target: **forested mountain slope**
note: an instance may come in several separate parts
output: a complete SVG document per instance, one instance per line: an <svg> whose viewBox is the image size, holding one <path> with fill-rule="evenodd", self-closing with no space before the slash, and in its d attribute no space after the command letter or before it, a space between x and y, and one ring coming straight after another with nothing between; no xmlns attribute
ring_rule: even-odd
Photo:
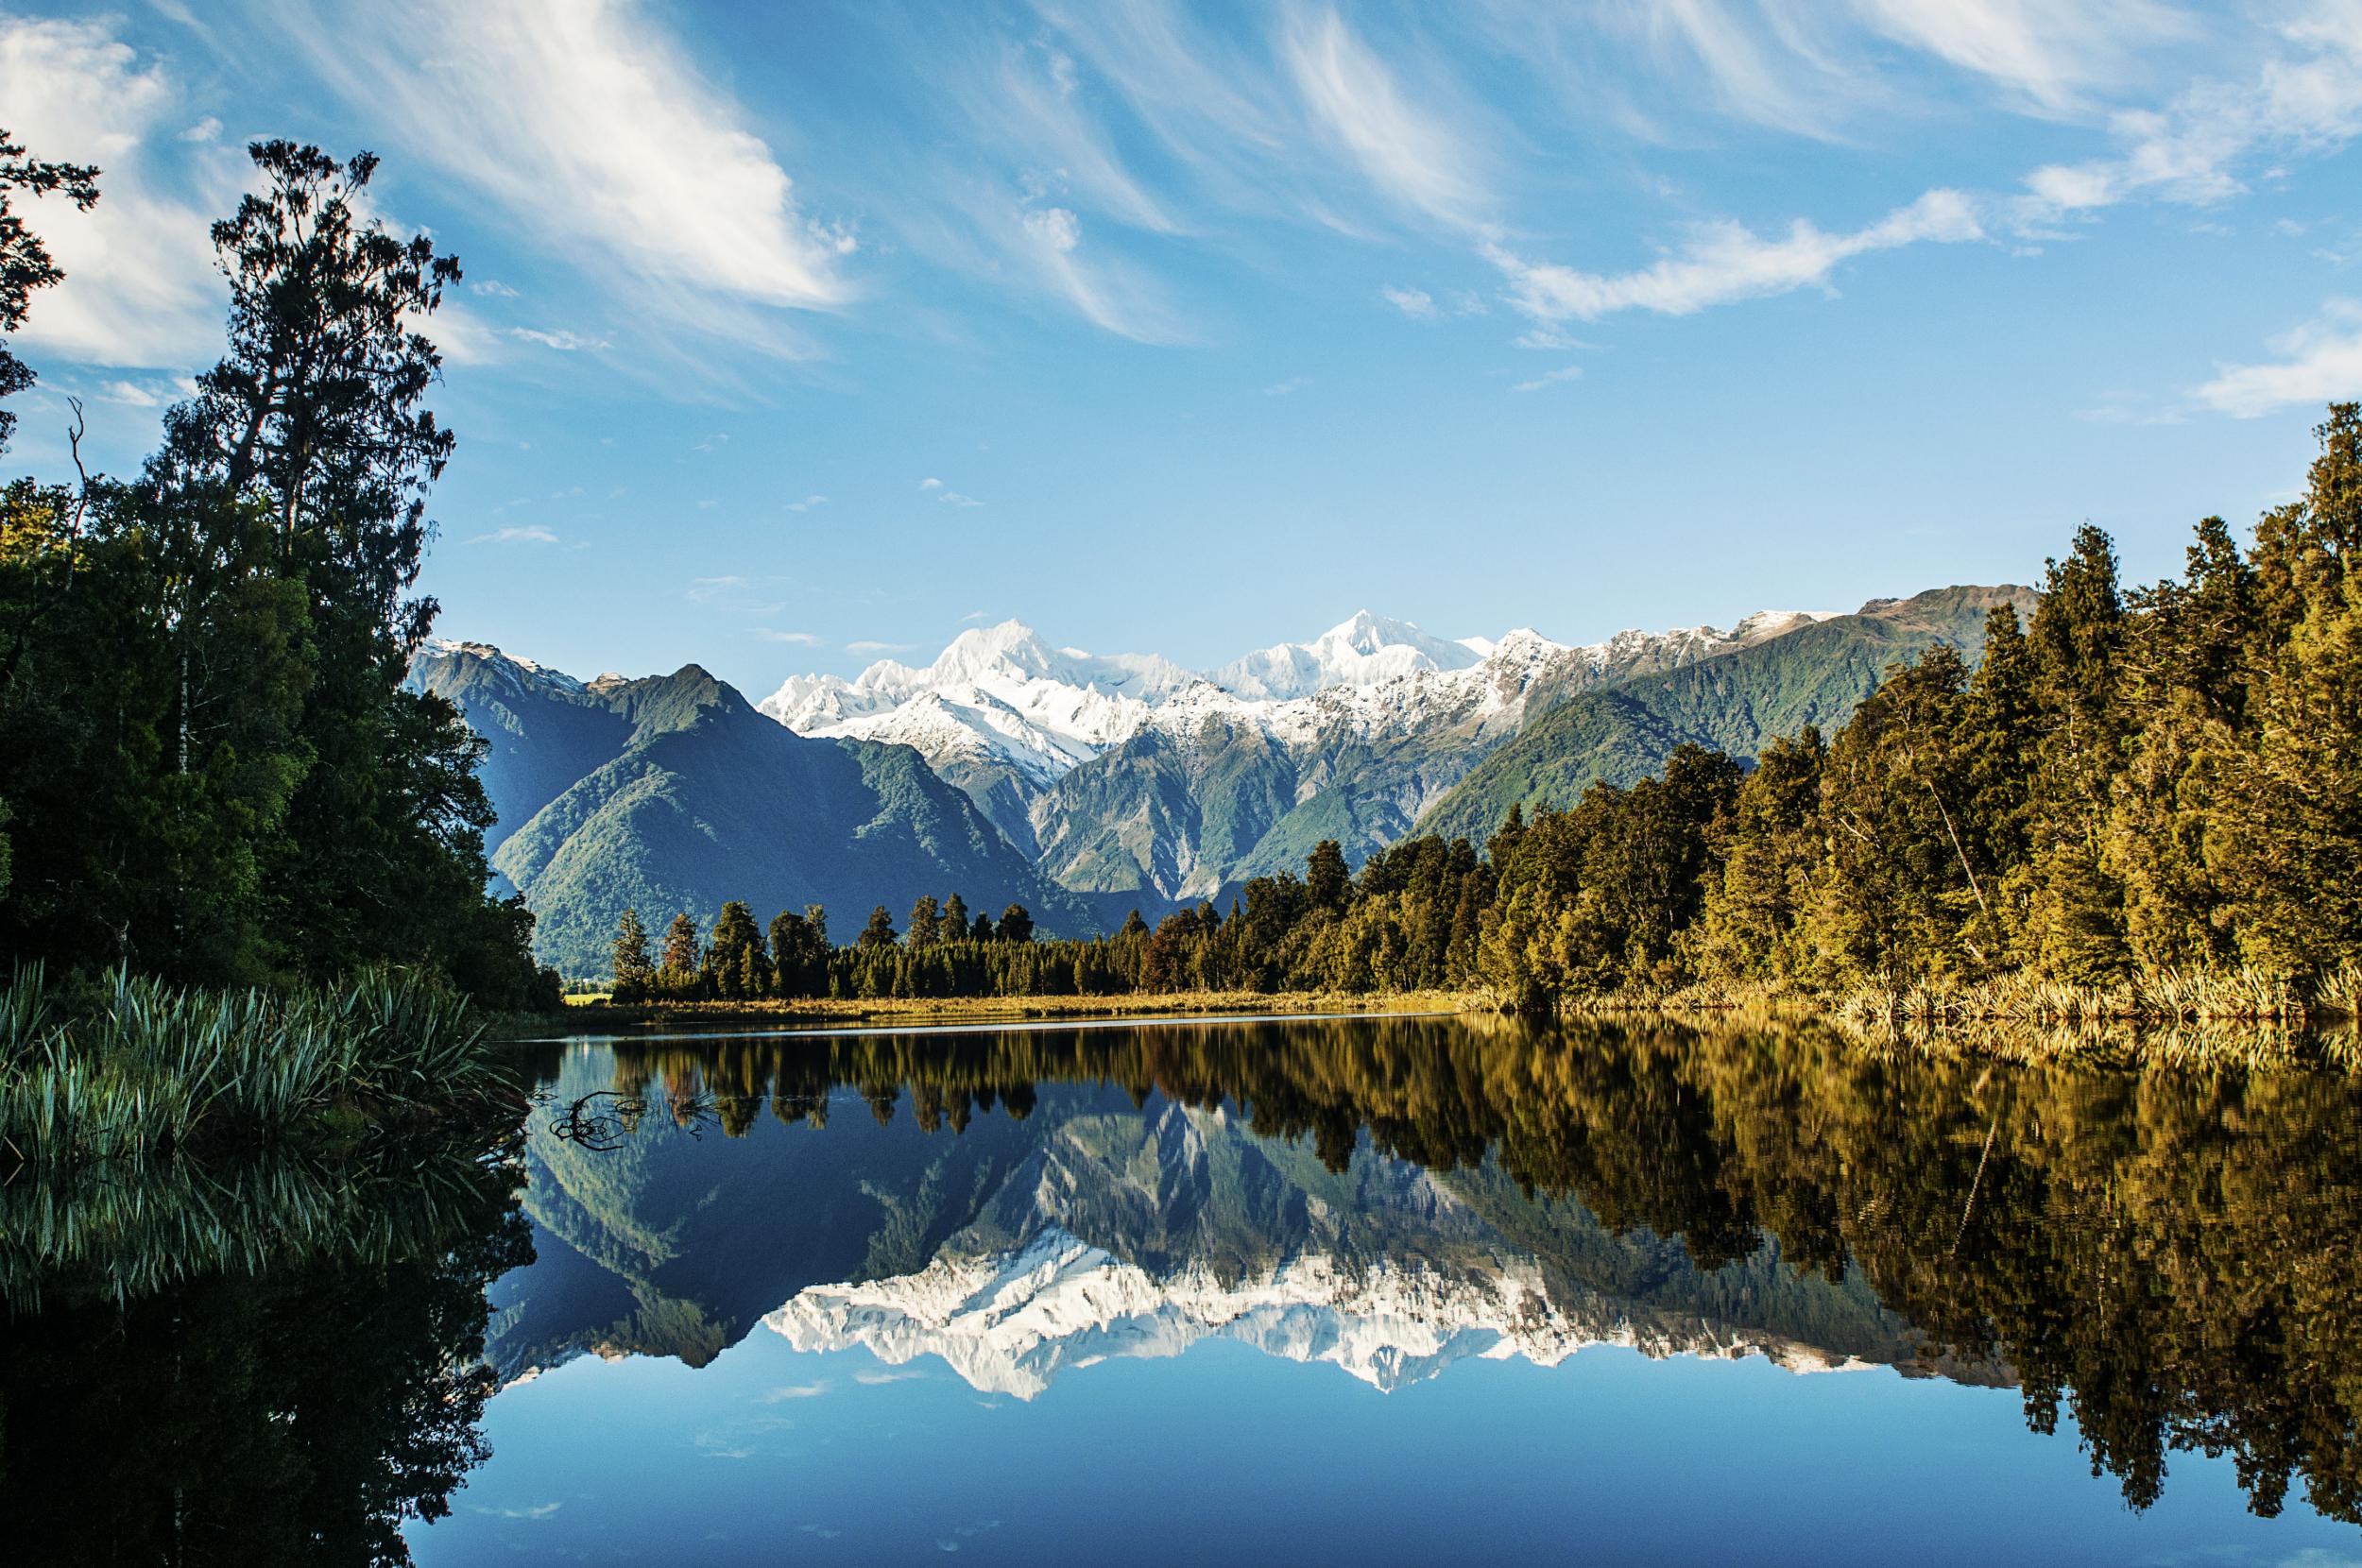
<svg viewBox="0 0 2362 1568"><path fill-rule="evenodd" d="M1940 644L1957 647L1973 661L1981 653L1986 617L2003 603L2028 616L2036 596L2029 588L1947 587L1903 600L1873 601L1856 614L1822 620L1752 646L1663 673L1645 675L1569 696L1529 723L1515 739L1495 750L1418 820L1418 831L1482 842L1515 804L1568 806L1594 781L1628 785L1658 772L1676 746L1687 741L1751 759L1772 740L1815 724L1828 731L1842 724L1891 667Z"/></svg>
<svg viewBox="0 0 2362 1568"><path fill-rule="evenodd" d="M618 916L635 907L652 926L683 910L708 928L725 900L744 898L767 914L820 902L848 938L875 902L957 891L980 910L1024 902L1047 930L1089 929L1093 922L1080 906L1046 883L960 791L937 777L915 750L860 741L803 739L762 715L736 690L693 664L665 677L578 681L474 644L436 644L419 656L411 679L450 698L491 746L483 774L501 819L492 865L524 895L539 922L535 945L541 959L571 974L605 974Z"/></svg>

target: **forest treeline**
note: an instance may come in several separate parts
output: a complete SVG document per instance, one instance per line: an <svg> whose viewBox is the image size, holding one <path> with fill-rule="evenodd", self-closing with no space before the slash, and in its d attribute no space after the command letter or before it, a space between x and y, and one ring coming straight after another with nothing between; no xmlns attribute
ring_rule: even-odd
<svg viewBox="0 0 2362 1568"><path fill-rule="evenodd" d="M373 156L340 162L313 147L272 141L252 145L253 191L212 233L230 299L226 354L164 418L161 445L133 479L82 471L83 411L69 398L73 483L16 479L0 491L0 953L66 975L113 967L199 986L324 981L384 963L435 970L493 1006L556 1003L556 978L536 971L522 900L488 897L483 835L494 815L474 770L484 746L442 698L403 690L407 664L437 611L415 588L431 529L424 498L453 452L454 436L423 404L442 361L420 328L461 272L424 234L402 239L366 215ZM87 208L102 198L98 169L42 162L0 131L0 333L23 328L36 294L63 276L10 198L46 194ZM25 391L35 376L0 340L0 395ZM0 451L16 418L0 412Z"/></svg>
<svg viewBox="0 0 2362 1568"><path fill-rule="evenodd" d="M625 917L615 965L619 998L1112 995L1147 991L1483 991L1506 1005L1544 1010L1569 997L1713 986L1772 994L1830 995L1867 987L1968 986L2013 976L2082 986L2244 971L2352 1001L2362 959L2362 581L2348 567L2362 536L2362 406L2332 405L2301 497L2264 515L2244 550L2218 517L2199 523L2182 577L2128 588L2107 534L2086 525L2047 570L2031 619L1997 607L1975 668L1947 646L1894 669L1840 729L1776 741L1752 765L1691 744L1676 750L1660 776L1625 788L1596 784L1568 809L1515 810L1481 851L1464 840L1407 839L1350 870L1333 841L1314 849L1304 874L1256 878L1224 911L1208 903L1090 941L1025 941L923 897L899 935L882 907L852 945L831 946L820 910L759 925L745 904L729 904L706 938L682 915L653 957L636 913Z"/></svg>

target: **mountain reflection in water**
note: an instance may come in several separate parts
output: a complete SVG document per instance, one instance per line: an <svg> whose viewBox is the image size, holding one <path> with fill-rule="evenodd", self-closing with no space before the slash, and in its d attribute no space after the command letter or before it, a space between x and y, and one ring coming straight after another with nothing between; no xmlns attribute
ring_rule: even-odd
<svg viewBox="0 0 2362 1568"><path fill-rule="evenodd" d="M588 1350L706 1361L762 1324L805 1350L864 1346L889 1364L936 1355L978 1389L1033 1398L1069 1369L1226 1338L1395 1389L1476 1356L1554 1364L1583 1344L1616 1343L1660 1355L1764 1355L1799 1372L1881 1365L1971 1384L2016 1384L2035 1430L2070 1416L2092 1460L2137 1508L2160 1496L2170 1451L2231 1455L2255 1511L2276 1513L2295 1482L2323 1514L2356 1519L2362 1311L2352 1289L2362 1207L2362 1094L2343 1076L2110 1072L1875 1055L1811 1026L1724 1032L1594 1023L1568 1030L1408 1019L1148 1025L1134 1030L638 1042L554 1053L541 1069L556 1110L536 1121L528 1197L543 1261L497 1291L493 1356L509 1377ZM564 1138L552 1129L590 1095L609 1136Z"/></svg>
<svg viewBox="0 0 2362 1568"><path fill-rule="evenodd" d="M1553 1552L1585 1495L1584 1547L1604 1560L1731 1555L1806 1560L1974 1560L2004 1546L2050 1561L2199 1550L2266 1563L2352 1557L2362 1506L2362 1081L2326 1072L2120 1072L1872 1053L1824 1030L1336 1019L937 1033L578 1041L532 1050L539 1095L519 1138L315 1165L289 1158L103 1170L69 1184L0 1181L0 1510L9 1562L476 1562L522 1552L773 1561L782 1535L847 1560L949 1544L1012 1560L1103 1560L1128 1498L1224 1506L1269 1539L1318 1539L1361 1560ZM910 1542L830 1533L899 1520L914 1497L979 1513ZM1125 1543L1144 1562L1220 1554L1177 1533ZM745 1508L711 1461L768 1463ZM1682 1510L1617 1510L1633 1487L1678 1490ZM2059 1473L2076 1442L2101 1484Z"/></svg>

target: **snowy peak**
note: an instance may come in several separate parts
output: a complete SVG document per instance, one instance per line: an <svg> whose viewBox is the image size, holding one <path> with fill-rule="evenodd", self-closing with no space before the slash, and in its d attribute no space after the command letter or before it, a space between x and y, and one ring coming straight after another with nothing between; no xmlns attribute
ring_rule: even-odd
<svg viewBox="0 0 2362 1568"><path fill-rule="evenodd" d="M1079 649L1053 647L1028 625L1011 621L964 631L924 670L890 660L875 663L849 681L834 675L792 676L758 707L771 718L805 736L858 739L910 745L964 789L995 776L1011 776L1026 791L1039 791L1077 764L1135 734L1147 723L1152 705L1195 683L1197 677L1158 656L1134 655L1099 656Z"/></svg>
<svg viewBox="0 0 2362 1568"><path fill-rule="evenodd" d="M524 686L538 686L571 692L586 690L582 681L521 656L508 655L495 645L475 641L430 639L419 649L418 658L439 656L455 660L472 660Z"/></svg>
<svg viewBox="0 0 2362 1568"><path fill-rule="evenodd" d="M969 793L1015 843L1034 841L1033 807L1069 771L1152 728L1180 741L1256 730L1292 751L1310 753L1339 736L1378 741L1460 725L1487 744L1515 730L1534 694L1664 671L1752 644L1824 617L1794 612L1758 612L1726 633L1705 625L1655 634L1631 629L1594 645L1568 648L1526 628L1454 641L1364 608L1307 642L1274 644L1202 676L1153 654L1104 656L1053 644L1018 620L965 629L923 669L885 659L851 678L817 674L790 676L759 707L800 735L899 743L917 749L939 774ZM1439 775L1401 807L1410 811L1444 784Z"/></svg>
<svg viewBox="0 0 2362 1568"><path fill-rule="evenodd" d="M1246 656L1212 673L1212 682L1236 694L1254 699L1285 700L1305 697L1337 686L1367 686L1419 672L1461 670L1476 664L1490 648L1486 643L1453 641L1432 636L1411 622L1392 620L1362 610L1307 643L1280 643Z"/></svg>

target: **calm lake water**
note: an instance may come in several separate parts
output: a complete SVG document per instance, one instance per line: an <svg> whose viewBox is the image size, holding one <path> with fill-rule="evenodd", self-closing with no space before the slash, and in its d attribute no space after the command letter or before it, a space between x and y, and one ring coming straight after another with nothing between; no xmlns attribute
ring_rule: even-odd
<svg viewBox="0 0 2362 1568"><path fill-rule="evenodd" d="M535 1052L540 1099L511 1158L338 1175L282 1170L74 1217L14 1203L2 1504L44 1560L370 1560L406 1549L427 1566L530 1560L1167 1562L1504 1560L2344 1565L2362 1562L2362 1090L2341 1076L2093 1072L1870 1057L1814 1029L1740 1035L1598 1026L1565 1032L1449 1020L1325 1020L992 1031L570 1041Z"/></svg>

